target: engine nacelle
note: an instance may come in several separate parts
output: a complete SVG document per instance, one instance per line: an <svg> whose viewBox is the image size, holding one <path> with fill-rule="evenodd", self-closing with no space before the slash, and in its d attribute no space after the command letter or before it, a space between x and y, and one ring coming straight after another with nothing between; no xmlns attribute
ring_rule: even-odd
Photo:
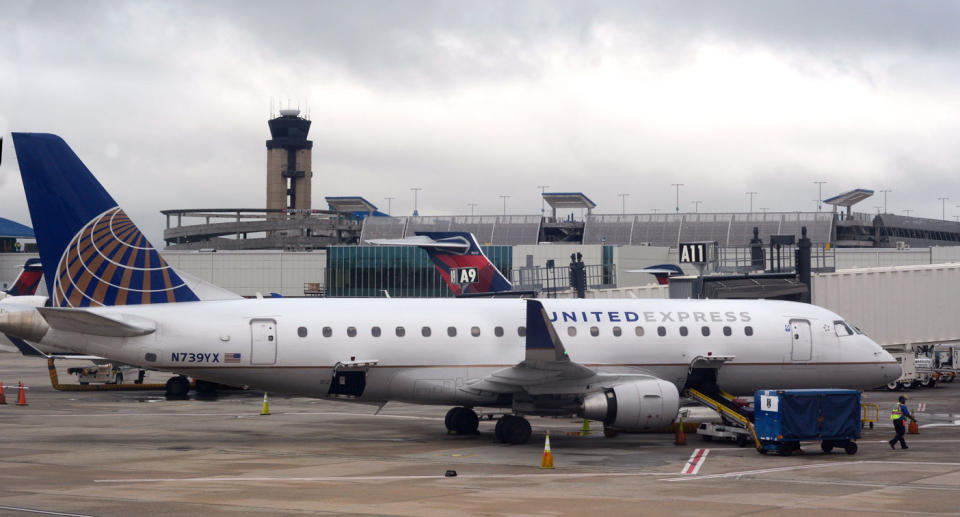
<svg viewBox="0 0 960 517"><path fill-rule="evenodd" d="M675 384L659 379L651 378L616 385L599 392L591 393L584 398L581 408L582 416L592 420L600 420L607 426L634 431L647 430L661 428L672 423L679 411L679 394Z"/></svg>

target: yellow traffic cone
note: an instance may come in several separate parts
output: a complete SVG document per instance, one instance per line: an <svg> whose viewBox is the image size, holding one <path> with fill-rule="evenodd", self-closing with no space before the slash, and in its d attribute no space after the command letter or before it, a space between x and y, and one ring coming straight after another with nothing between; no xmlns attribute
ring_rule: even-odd
<svg viewBox="0 0 960 517"><path fill-rule="evenodd" d="M582 428L582 434L585 435L589 435L591 431L590 424L588 419L584 418Z"/></svg>
<svg viewBox="0 0 960 517"><path fill-rule="evenodd" d="M264 392L264 396L262 405L262 409L260 415L262 416L266 415L270 415L268 399L267 392Z"/></svg>
<svg viewBox="0 0 960 517"><path fill-rule="evenodd" d="M554 462L553 457L551 451L549 435L548 433L545 438L545 444L541 464L541 469L554 469Z"/></svg>
<svg viewBox="0 0 960 517"><path fill-rule="evenodd" d="M681 415L678 425L676 423L675 440L675 445L686 445L686 439L685 432L683 426L683 419Z"/></svg>

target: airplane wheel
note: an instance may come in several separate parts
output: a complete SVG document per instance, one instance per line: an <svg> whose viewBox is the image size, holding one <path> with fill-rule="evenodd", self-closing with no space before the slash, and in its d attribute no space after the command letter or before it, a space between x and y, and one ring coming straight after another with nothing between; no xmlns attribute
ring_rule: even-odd
<svg viewBox="0 0 960 517"><path fill-rule="evenodd" d="M506 414L500 418L495 426L495 436L497 440L501 443L507 443L507 439L505 438L504 429L511 419L516 418L512 415Z"/></svg>
<svg viewBox="0 0 960 517"><path fill-rule="evenodd" d="M167 380L166 385L166 396L169 398L186 398L190 388L189 380L184 376L176 376Z"/></svg>
<svg viewBox="0 0 960 517"><path fill-rule="evenodd" d="M456 417L462 409L461 407L454 407L449 410L446 414L445 419L445 426L448 432L455 430L454 423Z"/></svg>
<svg viewBox="0 0 960 517"><path fill-rule="evenodd" d="M472 409L464 407L460 407L458 412L454 414L451 420L454 429L453 430L462 435L477 434L479 423L479 418L475 412Z"/></svg>
<svg viewBox="0 0 960 517"><path fill-rule="evenodd" d="M532 430L528 421L522 417L514 416L514 418L510 419L505 426L503 434L506 439L506 443L513 445L521 445L528 442L532 434Z"/></svg>

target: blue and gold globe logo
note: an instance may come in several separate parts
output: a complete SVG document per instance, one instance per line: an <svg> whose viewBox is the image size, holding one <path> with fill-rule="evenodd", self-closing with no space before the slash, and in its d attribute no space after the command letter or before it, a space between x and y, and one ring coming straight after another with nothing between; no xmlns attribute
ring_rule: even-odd
<svg viewBox="0 0 960 517"><path fill-rule="evenodd" d="M197 297L151 245L122 209L115 207L96 217L77 233L65 250L58 265L52 296L54 306L67 307L82 307L182 302L196 301Z"/></svg>

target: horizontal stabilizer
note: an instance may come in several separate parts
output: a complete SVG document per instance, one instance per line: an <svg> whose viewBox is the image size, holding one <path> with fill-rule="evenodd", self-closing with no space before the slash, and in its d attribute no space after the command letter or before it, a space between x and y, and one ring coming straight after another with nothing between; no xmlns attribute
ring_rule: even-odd
<svg viewBox="0 0 960 517"><path fill-rule="evenodd" d="M386 246L405 246L431 248L440 250L461 251L468 251L471 247L470 243L465 240L450 240L444 241L435 239L425 235L417 235L417 236L395 239L372 239L365 241L367 244Z"/></svg>
<svg viewBox="0 0 960 517"><path fill-rule="evenodd" d="M38 310L51 328L60 331L108 337L132 337L146 335L152 333L156 330L156 323L142 318L120 314L107 315L95 313L85 309L59 308L39 308Z"/></svg>

